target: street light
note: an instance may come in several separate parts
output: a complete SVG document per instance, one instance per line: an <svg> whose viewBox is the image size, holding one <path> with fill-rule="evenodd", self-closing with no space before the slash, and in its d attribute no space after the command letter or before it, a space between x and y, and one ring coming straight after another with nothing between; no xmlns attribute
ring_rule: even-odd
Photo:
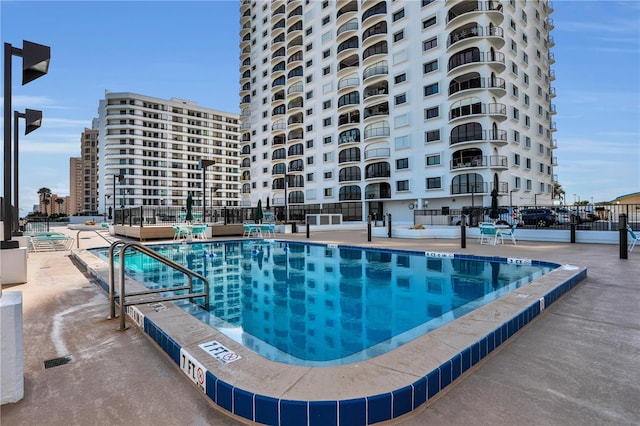
<svg viewBox="0 0 640 426"><path fill-rule="evenodd" d="M3 227L4 233L3 240L0 245L0 249L10 249L19 248L19 242L11 240L12 235L12 190L11 186L12 172L11 138L12 126L11 122L12 102L12 56L23 57L22 86L46 74L48 70L50 59L50 47L30 42L25 40L22 49L14 47L9 43L4 43L4 141L4 159L3 163L4 171L4 219Z"/></svg>
<svg viewBox="0 0 640 426"><path fill-rule="evenodd" d="M14 110L14 165L15 169L14 174L14 201L15 209L19 214L19 138L18 133L19 123L18 118L25 118L25 135L27 135L41 126L42 120L42 111L37 110L25 109L25 113L21 113ZM16 228L14 231L13 235L19 236L23 234Z"/></svg>
<svg viewBox="0 0 640 426"><path fill-rule="evenodd" d="M512 197L513 192L515 192L519 190L517 189L512 189L509 191L510 203L510 208L514 207L513 206Z"/></svg>
<svg viewBox="0 0 640 426"><path fill-rule="evenodd" d="M537 207L537 196L540 195L546 195L543 193L535 193L534 196L534 207Z"/></svg>
<svg viewBox="0 0 640 426"><path fill-rule="evenodd" d="M111 216L108 215L107 201L111 196L107 194L105 194L104 197L104 214L105 222L109 219L111 219Z"/></svg>
<svg viewBox="0 0 640 426"><path fill-rule="evenodd" d="M118 182L122 183L124 176L123 174L114 174L113 177L113 220L112 222L115 226L115 221L116 213L115 215L116 207L116 177L118 180Z"/></svg>
<svg viewBox="0 0 640 426"><path fill-rule="evenodd" d="M215 164L216 161L203 159L201 158L199 161L199 167L202 171L202 192L203 212L202 216L205 223L206 221L206 181L205 177L206 173L206 168L210 166Z"/></svg>

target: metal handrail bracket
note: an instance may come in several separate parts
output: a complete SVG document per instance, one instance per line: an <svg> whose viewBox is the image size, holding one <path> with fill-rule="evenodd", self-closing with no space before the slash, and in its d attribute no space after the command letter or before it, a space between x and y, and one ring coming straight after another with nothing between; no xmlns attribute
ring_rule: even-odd
<svg viewBox="0 0 640 426"><path fill-rule="evenodd" d="M203 296L205 300L203 308L208 311L209 303L209 285L208 281L204 276L181 265L154 251L139 243L128 243L121 240L115 242L110 246L109 253L109 288L110 310L110 319L115 318L115 311L116 297L118 300L119 308L120 325L119 330L126 330L126 321L125 307L131 305L164 301L177 300L189 298L193 304L193 299ZM130 248L136 250L186 275L188 279L188 285L164 289L153 289L126 294L125 287L125 251ZM184 295L164 296L127 302L126 297L160 293L161 292L188 290L188 294ZM123 245L119 252L120 259L119 284L119 290L117 295L115 292L114 254L115 247ZM203 292L194 293L193 288L193 277L200 279L203 283L204 287Z"/></svg>

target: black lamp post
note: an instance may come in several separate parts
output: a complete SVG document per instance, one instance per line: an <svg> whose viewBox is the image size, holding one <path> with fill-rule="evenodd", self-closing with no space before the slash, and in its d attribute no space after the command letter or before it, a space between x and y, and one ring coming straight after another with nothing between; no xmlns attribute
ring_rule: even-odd
<svg viewBox="0 0 640 426"><path fill-rule="evenodd" d="M513 192L517 191L517 189L511 189L509 192L510 201L510 205L511 209L513 207L512 196Z"/></svg>
<svg viewBox="0 0 640 426"><path fill-rule="evenodd" d="M124 178L124 174L119 174L115 175L114 173L113 178L114 182L113 183L113 219L112 223L115 225L116 202L116 177L120 183L121 182L122 182Z"/></svg>
<svg viewBox="0 0 640 426"><path fill-rule="evenodd" d="M41 126L42 120L42 111L37 110L25 109L25 113L21 113L17 111L14 111L14 166L15 169L14 174L14 198L15 211L17 211L19 217L19 138L18 134L19 118L25 118L25 135L27 135ZM14 228L13 235L18 236L22 235L18 228Z"/></svg>
<svg viewBox="0 0 640 426"><path fill-rule="evenodd" d="M3 227L4 233L3 240L0 245L0 249L13 249L19 247L18 241L12 241L12 190L11 186L12 174L12 155L11 138L12 126L11 122L12 102L12 56L18 56L23 58L22 86L46 74L48 70L50 59L50 47L23 40L23 49L17 48L8 43L4 43L4 159L3 163L4 171L4 219Z"/></svg>
<svg viewBox="0 0 640 426"><path fill-rule="evenodd" d="M202 216L204 221L206 222L206 181L205 177L206 173L206 168L210 166L215 164L216 161L203 159L201 158L199 161L199 167L202 171L202 190L203 214Z"/></svg>

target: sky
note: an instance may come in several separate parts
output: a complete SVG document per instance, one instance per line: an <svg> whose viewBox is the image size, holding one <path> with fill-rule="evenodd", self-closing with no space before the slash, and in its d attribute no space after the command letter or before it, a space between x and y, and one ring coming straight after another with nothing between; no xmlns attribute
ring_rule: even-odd
<svg viewBox="0 0 640 426"><path fill-rule="evenodd" d="M239 114L239 1L91 1L62 1L0 0L0 40L21 49L23 40L51 46L51 61L48 74L22 87L20 76L21 58L13 57L13 110L29 108L43 110L43 126L25 137L24 120L20 120L20 215L26 215L38 201L37 189L44 187L61 196L69 195L69 158L80 156L80 136L85 127L89 129L105 91L132 92L164 99L175 97L197 102L201 106ZM553 31L556 80L552 84L558 96L552 100L558 112L554 117L558 130L554 135L558 148L554 152L558 165L554 170L570 204L576 201L609 201L619 196L640 191L640 1L591 1L555 0L553 18L555 27Z"/></svg>

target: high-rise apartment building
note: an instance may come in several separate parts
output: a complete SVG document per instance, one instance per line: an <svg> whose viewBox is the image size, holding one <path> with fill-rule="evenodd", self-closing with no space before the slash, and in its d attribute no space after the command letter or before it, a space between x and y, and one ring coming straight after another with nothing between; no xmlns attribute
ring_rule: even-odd
<svg viewBox="0 0 640 426"><path fill-rule="evenodd" d="M98 169L99 147L99 133L96 127L97 123L94 118L92 129L85 128L80 137L80 157L70 159L70 195L72 205L69 207L73 214L79 213L88 215L97 214L100 204L98 193Z"/></svg>
<svg viewBox="0 0 640 426"><path fill-rule="evenodd" d="M77 214L83 210L82 206L83 194L83 168L82 157L70 157L70 192L68 210L71 215Z"/></svg>
<svg viewBox="0 0 640 426"><path fill-rule="evenodd" d="M204 168L207 206L222 207L239 206L239 132L238 115L202 107L193 102L174 98L165 100L128 92L116 93L106 91L104 99L100 101L98 122L100 155L99 168L99 187L107 205L114 203L117 207L152 206L184 206L190 191L196 206L203 204L201 159L215 162ZM105 213L104 204L101 213Z"/></svg>
<svg viewBox="0 0 640 426"><path fill-rule="evenodd" d="M342 213L344 220L358 221L388 213L402 221L412 221L412 208L442 210L472 206L489 206L493 189L497 190L501 205L528 205L550 201L552 193L555 143L554 138L553 71L551 1L329 1L281 0L262 2L245 0L240 3L241 193L247 204L269 199L277 209L286 206L292 217L302 217L303 212Z"/></svg>

